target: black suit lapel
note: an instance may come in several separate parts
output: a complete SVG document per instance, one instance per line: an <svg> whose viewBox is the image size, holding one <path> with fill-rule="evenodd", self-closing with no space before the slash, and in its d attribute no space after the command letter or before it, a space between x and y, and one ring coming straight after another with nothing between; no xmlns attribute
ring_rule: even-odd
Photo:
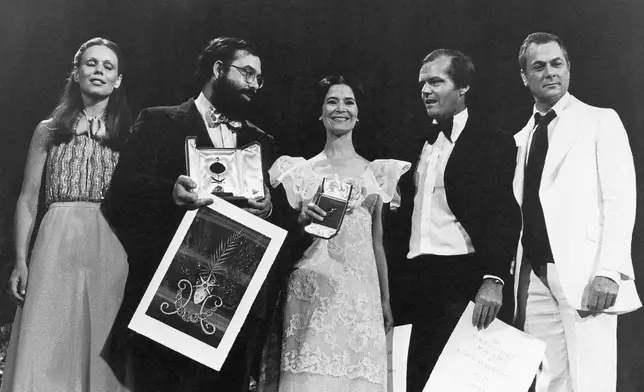
<svg viewBox="0 0 644 392"><path fill-rule="evenodd" d="M244 120L242 127L240 129L236 130L236 136L237 148L242 148L253 141L250 136L250 132L248 128L248 126Z"/></svg>
<svg viewBox="0 0 644 392"><path fill-rule="evenodd" d="M463 130L456 141L445 168L444 178L445 186L452 183L458 176L456 172L460 169L464 167L467 162L472 161L472 156L478 153L478 149L476 143L477 135L482 129L477 120L471 115L470 115Z"/></svg>
<svg viewBox="0 0 644 392"><path fill-rule="evenodd" d="M255 127L251 125L246 121L242 121L242 127L236 131L237 137L237 148L242 148L254 142L258 142L258 143L262 144L262 141L258 139L258 135Z"/></svg>
<svg viewBox="0 0 644 392"><path fill-rule="evenodd" d="M199 116L199 124L193 125L193 129L197 129L196 135L197 139L196 143L197 147L208 147L212 148L214 145L207 130L202 120Z"/></svg>
<svg viewBox="0 0 644 392"><path fill-rule="evenodd" d="M209 135L207 129L201 116L195 105L193 97L186 102L179 106L173 116L176 123L186 137L191 136L196 137L197 139L196 143L198 147L214 147Z"/></svg>
<svg viewBox="0 0 644 392"><path fill-rule="evenodd" d="M194 106L194 112L190 116L190 126L197 138L196 143L197 147L214 147L214 145L206 127L202 118L200 114Z"/></svg>
<svg viewBox="0 0 644 392"><path fill-rule="evenodd" d="M443 178L447 202L450 209L455 216L460 222L466 219L468 209L474 207L468 204L466 195L473 191L471 186L476 186L473 182L472 176L480 170L485 170L485 167L476 167L482 162L478 158L480 148L478 139L478 135L483 128L477 119L470 114L463 130L456 141L454 147L446 165Z"/></svg>

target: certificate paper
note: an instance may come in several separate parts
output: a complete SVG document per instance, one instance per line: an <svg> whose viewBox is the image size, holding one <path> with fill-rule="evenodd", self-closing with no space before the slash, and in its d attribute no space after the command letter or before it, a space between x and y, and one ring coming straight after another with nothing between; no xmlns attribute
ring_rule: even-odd
<svg viewBox="0 0 644 392"><path fill-rule="evenodd" d="M479 331L472 324L474 304L470 303L465 310L444 349L423 391L428 392L438 391L445 392L513 392L528 391L545 353L546 345L543 341L528 335L496 319L492 323L487 329Z"/></svg>
<svg viewBox="0 0 644 392"><path fill-rule="evenodd" d="M387 335L387 354L388 376L387 382L388 392L406 392L407 361L412 325L407 323L407 325L399 326L392 328Z"/></svg>
<svg viewBox="0 0 644 392"><path fill-rule="evenodd" d="M214 204L186 213L129 324L129 328L175 351L216 370L220 370L239 332L285 238L287 232L217 197L213 196Z"/></svg>

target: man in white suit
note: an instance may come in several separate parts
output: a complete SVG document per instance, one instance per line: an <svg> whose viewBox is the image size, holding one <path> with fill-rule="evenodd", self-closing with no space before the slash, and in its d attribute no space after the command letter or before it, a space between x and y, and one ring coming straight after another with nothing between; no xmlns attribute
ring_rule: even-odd
<svg viewBox="0 0 644 392"><path fill-rule="evenodd" d="M634 164L626 132L615 110L589 106L569 94L570 64L566 48L559 37L545 33L533 33L527 37L520 48L519 59L522 80L535 99L533 115L515 138L519 148L513 190L522 209L523 227L515 264L516 322L524 331L545 341L548 349L536 379L536 392L610 392L616 389L616 340L617 314L628 312L641 306L634 284L634 275L631 256L631 242L635 216L636 196Z"/></svg>

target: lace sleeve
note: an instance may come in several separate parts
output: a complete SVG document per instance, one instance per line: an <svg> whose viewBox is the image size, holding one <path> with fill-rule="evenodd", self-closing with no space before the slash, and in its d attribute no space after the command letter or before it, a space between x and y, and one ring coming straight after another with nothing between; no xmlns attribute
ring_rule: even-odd
<svg viewBox="0 0 644 392"><path fill-rule="evenodd" d="M276 187L282 184L286 193L288 201L292 208L296 209L299 208L302 200L301 183L301 169L306 160L301 157L280 156L275 162L269 170L270 182L272 187Z"/></svg>
<svg viewBox="0 0 644 392"><path fill-rule="evenodd" d="M270 182L273 187L277 187L279 184L283 183L284 177L292 175L293 168L306 161L301 157L280 156L274 163L268 171L270 178Z"/></svg>
<svg viewBox="0 0 644 392"><path fill-rule="evenodd" d="M398 207L400 204L400 196L397 191L397 184L401 176L409 170L411 166L409 162L397 160L389 159L387 160L374 160L369 166L370 171L373 173L373 177L379 193L383 200L383 203L392 203L392 207Z"/></svg>

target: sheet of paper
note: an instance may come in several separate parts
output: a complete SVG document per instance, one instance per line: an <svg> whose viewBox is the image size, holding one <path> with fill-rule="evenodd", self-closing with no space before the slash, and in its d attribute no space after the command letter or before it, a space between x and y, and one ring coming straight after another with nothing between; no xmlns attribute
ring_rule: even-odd
<svg viewBox="0 0 644 392"><path fill-rule="evenodd" d="M388 379L387 377L388 392L406 392L407 361L412 325L407 323L407 325L399 326L392 328L387 335L387 351Z"/></svg>
<svg viewBox="0 0 644 392"><path fill-rule="evenodd" d="M527 391L531 384L545 353L546 345L543 341L528 335L498 320L494 321L487 329L479 331L472 324L474 304L470 303L465 310L444 349L425 387L422 392L510 392Z"/></svg>

